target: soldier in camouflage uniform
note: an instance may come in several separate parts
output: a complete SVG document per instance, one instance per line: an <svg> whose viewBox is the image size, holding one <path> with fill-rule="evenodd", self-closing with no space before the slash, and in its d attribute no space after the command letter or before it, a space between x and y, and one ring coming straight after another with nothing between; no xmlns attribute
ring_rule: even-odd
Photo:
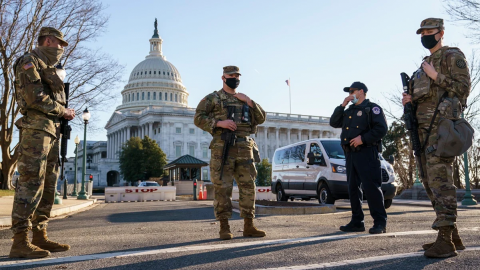
<svg viewBox="0 0 480 270"><path fill-rule="evenodd" d="M50 241L47 236L46 229L53 203L59 171L59 157L60 117L70 120L75 116L74 110L64 107L66 99L64 91L63 79L57 75L55 66L59 61L63 53L63 47L68 45L60 31L49 27L43 27L40 31L37 48L19 58L14 64L16 97L22 116L16 123L21 135L18 149L19 153L18 166L19 177L17 184L12 213L12 228L14 235L14 239L9 258L39 258L48 256L52 252L67 251L71 246ZM31 228L33 232L32 243L29 242L28 232Z"/></svg>
<svg viewBox="0 0 480 270"><path fill-rule="evenodd" d="M244 220L244 227L243 236L248 237L262 237L266 235L264 231L256 229L253 224L255 205L255 180L257 173L254 162L254 150L258 150L255 141L248 135L256 133L256 127L265 121L266 113L260 106L244 94L236 92L239 82L240 70L235 66L225 66L223 70L223 89L213 92L202 99L197 107L194 122L196 126L212 134L213 138L210 145L211 152L210 171L215 193L214 206L215 216L220 222L220 239L227 240L233 237L227 220L232 217L232 209L231 198L234 178L239 188L239 203L241 211L241 216ZM222 180L220 180L220 172L224 142L221 138L221 134L226 129L234 131L237 137L234 147L230 146L223 170ZM234 120L227 120L227 111L230 106L235 107ZM243 106L249 108L249 122L242 121Z"/></svg>
<svg viewBox="0 0 480 270"><path fill-rule="evenodd" d="M461 250L465 248L461 240L456 227L457 210L456 189L453 181L452 166L455 157L441 157L436 155L438 119L442 118L457 120L461 117L461 113L465 107L471 84L468 66L464 55L459 48L444 46L442 42L444 33L443 19L429 18L422 21L416 34L421 34L421 40L424 47L430 50L431 55L424 58L421 67L413 74L413 93L405 94L402 101L404 105L411 101L417 106L416 113L419 125L420 140L424 150L421 158L424 171L423 184L432 204L437 216L431 228L439 231L437 240L433 243L423 245L426 257L448 257L457 255L456 249ZM438 114L433 123L432 120L438 104ZM428 129L432 123L432 128L428 136Z"/></svg>

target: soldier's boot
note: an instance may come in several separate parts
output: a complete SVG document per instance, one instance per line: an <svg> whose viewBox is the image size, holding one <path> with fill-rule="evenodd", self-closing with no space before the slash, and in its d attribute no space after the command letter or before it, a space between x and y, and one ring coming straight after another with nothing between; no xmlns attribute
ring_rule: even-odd
<svg viewBox="0 0 480 270"><path fill-rule="evenodd" d="M431 258L445 258L455 256L459 255L458 254L452 241L452 233L454 229L454 226L443 226L439 228L437 240L432 247L425 251L424 256Z"/></svg>
<svg viewBox="0 0 480 270"><path fill-rule="evenodd" d="M49 240L47 236L47 232L46 228L45 228L41 230L37 229L32 229L33 233L32 244L33 244L43 249L47 250L51 252L61 252L66 251L70 249L70 246L66 244L62 244Z"/></svg>
<svg viewBox="0 0 480 270"><path fill-rule="evenodd" d="M28 230L23 232L19 232L15 233L13 239L13 244L8 258L27 258L31 259L42 258L49 256L50 252L48 250L44 250L30 243L28 237Z"/></svg>
<svg viewBox="0 0 480 270"><path fill-rule="evenodd" d="M229 224L228 223L228 219L220 219L220 233L219 231L220 239L223 240L229 240L233 238L233 234L231 233Z"/></svg>
<svg viewBox="0 0 480 270"><path fill-rule="evenodd" d="M463 250L466 248L463 244L458 232L458 228L457 230L456 226L452 233L452 241L455 246L455 249L458 250ZM431 243L424 244L423 246L422 246L424 250L426 250L430 248L434 245L435 242Z"/></svg>
<svg viewBox="0 0 480 270"><path fill-rule="evenodd" d="M253 218L245 218L244 221L244 227L243 236L246 237L264 237L266 236L266 232L261 230L258 230L253 224Z"/></svg>

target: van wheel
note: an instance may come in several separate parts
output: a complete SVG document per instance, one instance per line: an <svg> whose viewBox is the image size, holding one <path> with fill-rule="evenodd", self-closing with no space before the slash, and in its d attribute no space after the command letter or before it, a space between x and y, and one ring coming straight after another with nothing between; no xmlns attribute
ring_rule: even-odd
<svg viewBox="0 0 480 270"><path fill-rule="evenodd" d="M280 183L279 185L278 183L277 188L277 193L276 195L277 201L287 201L288 199L288 198L285 193Z"/></svg>
<svg viewBox="0 0 480 270"><path fill-rule="evenodd" d="M385 209L387 209L392 205L393 201L393 199L388 199L384 200L384 205Z"/></svg>
<svg viewBox="0 0 480 270"><path fill-rule="evenodd" d="M335 203L335 199L331 193L326 183L323 182L319 187L318 192L319 197L318 199L320 204L333 204Z"/></svg>

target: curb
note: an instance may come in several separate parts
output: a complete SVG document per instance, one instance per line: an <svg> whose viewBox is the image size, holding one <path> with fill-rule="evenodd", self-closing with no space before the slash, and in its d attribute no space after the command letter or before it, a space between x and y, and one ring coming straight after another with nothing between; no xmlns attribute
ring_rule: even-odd
<svg viewBox="0 0 480 270"><path fill-rule="evenodd" d="M432 207L432 206L428 201L424 200L425 203L417 202L409 202L411 201L404 202L396 200L394 200L393 203L393 205L400 205L417 206L428 207ZM469 209L480 209L480 204L474 205L461 205L461 201L456 208Z"/></svg>
<svg viewBox="0 0 480 270"><path fill-rule="evenodd" d="M258 215L300 215L319 214L336 213L336 205L323 205L315 206L293 207L283 207L269 206L255 205L255 214ZM232 201L232 205L234 209L239 209L239 203L236 201Z"/></svg>
<svg viewBox="0 0 480 270"><path fill-rule="evenodd" d="M50 218L52 218L74 212L92 205L97 202L97 199L91 199L87 201L80 204L58 208L52 210ZM7 217L0 217L0 226L11 226L12 224L11 217L9 216Z"/></svg>

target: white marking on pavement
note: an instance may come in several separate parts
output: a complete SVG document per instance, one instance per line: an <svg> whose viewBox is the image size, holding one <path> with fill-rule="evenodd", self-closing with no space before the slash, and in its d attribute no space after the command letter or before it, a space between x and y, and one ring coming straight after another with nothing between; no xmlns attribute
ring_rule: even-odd
<svg viewBox="0 0 480 270"><path fill-rule="evenodd" d="M376 262L390 260L407 258L423 256L424 252L413 252L411 253L407 253L391 255L385 255L366 258L363 258L351 260L347 260L336 262L323 263L315 264L302 265L283 267L268 268L256 269L259 270L301 270L318 269L343 266L348 266L360 264ZM474 251L480 251L480 246L475 247L467 247L465 250L457 252Z"/></svg>
<svg viewBox="0 0 480 270"><path fill-rule="evenodd" d="M270 245L304 243L318 241L338 240L358 238L383 237L396 236L403 236L429 234L436 234L436 230L422 230L420 231L414 231L396 232L380 234L346 234L325 236L287 239L265 240L223 244L203 245L198 245L178 247L159 249L155 249L140 251L126 251L77 256L68 257L52 258L53 257L39 259L7 261L0 262L0 267L9 267L47 264L59 264L73 262L92 260L114 258L119 258L150 255L195 251L202 251L233 248L252 246ZM469 231L479 231L480 227L468 228Z"/></svg>

